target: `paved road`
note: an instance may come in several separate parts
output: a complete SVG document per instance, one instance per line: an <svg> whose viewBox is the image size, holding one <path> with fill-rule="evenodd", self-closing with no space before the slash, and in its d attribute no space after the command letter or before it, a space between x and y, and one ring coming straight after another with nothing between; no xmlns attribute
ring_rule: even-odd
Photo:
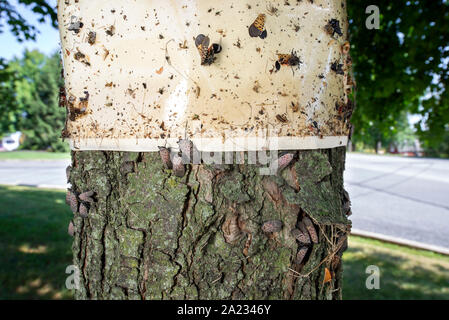
<svg viewBox="0 0 449 320"><path fill-rule="evenodd" d="M70 160L50 160L34 161L12 160L0 161L0 184L19 185L27 185L51 188L67 188L66 177L66 167L70 164Z"/></svg>
<svg viewBox="0 0 449 320"><path fill-rule="evenodd" d="M351 198L353 209L352 221L355 228L428 244L449 248L449 160L407 158L401 157L364 155L360 154L348 154L345 175L345 184Z"/></svg>
<svg viewBox="0 0 449 320"><path fill-rule="evenodd" d="M442 247L449 248L449 160L404 158L400 157L353 154L348 154L345 175L345 183L352 200L353 210L352 220L354 229L368 231ZM65 168L69 165L69 159L59 161L0 161L0 184L39 185L43 187L55 187L66 188Z"/></svg>

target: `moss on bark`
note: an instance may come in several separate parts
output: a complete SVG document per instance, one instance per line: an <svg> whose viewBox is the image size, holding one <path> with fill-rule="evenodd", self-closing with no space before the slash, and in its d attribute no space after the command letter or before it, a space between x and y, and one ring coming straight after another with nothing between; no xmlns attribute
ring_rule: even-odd
<svg viewBox="0 0 449 320"><path fill-rule="evenodd" d="M158 153L92 152L73 152L69 178L75 195L91 190L96 193L87 218L82 218L78 212L74 216L75 233L73 245L74 262L81 270L81 289L76 291L76 299L337 299L341 297L341 255L349 221L343 211L343 178L345 147L327 150L299 151L296 160L276 176L260 176L258 166L237 164L222 166L204 165L188 165L186 175L181 178L175 176L161 161ZM305 215L311 218L319 236L319 244L301 244L291 234ZM280 220L283 226L279 232L266 233L260 228L265 221ZM308 247L307 253L302 261L297 260L298 250ZM324 282L325 267L332 273L332 280Z"/></svg>

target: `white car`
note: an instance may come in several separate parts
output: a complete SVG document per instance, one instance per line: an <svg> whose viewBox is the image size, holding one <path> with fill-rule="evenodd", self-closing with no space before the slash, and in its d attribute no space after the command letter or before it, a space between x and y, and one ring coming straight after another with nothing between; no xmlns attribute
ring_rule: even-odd
<svg viewBox="0 0 449 320"><path fill-rule="evenodd" d="M0 141L0 150L2 149L6 151L13 151L19 148L20 144L20 142L21 132L17 132L5 137L3 137Z"/></svg>

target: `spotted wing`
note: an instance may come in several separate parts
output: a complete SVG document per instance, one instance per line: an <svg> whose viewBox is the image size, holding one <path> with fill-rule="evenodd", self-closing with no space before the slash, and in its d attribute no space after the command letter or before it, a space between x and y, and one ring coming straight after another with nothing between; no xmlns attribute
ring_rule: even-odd
<svg viewBox="0 0 449 320"><path fill-rule="evenodd" d="M278 60L281 65L287 65L290 57L290 55L286 54L278 54Z"/></svg>
<svg viewBox="0 0 449 320"><path fill-rule="evenodd" d="M209 54L208 55L208 50L210 41L209 37L206 36L202 34L201 34L197 36L195 40L195 44L200 54L201 60L201 64L204 64L205 61Z"/></svg>
<svg viewBox="0 0 449 320"><path fill-rule="evenodd" d="M259 14L255 21L251 25L249 28L249 33L251 37L259 37L264 33L265 19L265 14ZM265 31L265 35L266 37L266 33Z"/></svg>

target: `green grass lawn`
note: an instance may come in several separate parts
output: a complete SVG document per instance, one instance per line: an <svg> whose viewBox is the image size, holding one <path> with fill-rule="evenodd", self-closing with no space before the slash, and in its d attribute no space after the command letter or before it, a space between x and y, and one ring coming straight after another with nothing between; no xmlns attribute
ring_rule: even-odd
<svg viewBox="0 0 449 320"><path fill-rule="evenodd" d="M8 152L0 152L0 161L3 160L51 160L70 159L70 153L47 152L43 151L14 151Z"/></svg>
<svg viewBox="0 0 449 320"><path fill-rule="evenodd" d="M65 202L65 195L63 191L38 189L23 187L12 187L0 186L0 259L0 299L64 299L71 298L71 293L65 289L66 267L71 264L71 246L72 240L67 234L67 227L72 215ZM351 237L349 249L344 255L344 280L343 295L345 299L449 299L449 257L357 237ZM365 286L366 275L365 270L368 265L377 265L381 271L380 290L368 290Z"/></svg>
<svg viewBox="0 0 449 320"><path fill-rule="evenodd" d="M65 191L46 190L22 187L0 187L0 299L62 299L71 297L70 292L65 289L66 267L71 264L72 257L71 250L71 239L67 233L67 227L72 215L71 211L65 203Z"/></svg>
<svg viewBox="0 0 449 320"><path fill-rule="evenodd" d="M349 299L449 299L449 257L422 250L417 250L373 240L350 236L349 249L343 255L344 277L343 298ZM377 265L380 270L380 290L367 290L365 284L368 275L364 272L369 265Z"/></svg>

